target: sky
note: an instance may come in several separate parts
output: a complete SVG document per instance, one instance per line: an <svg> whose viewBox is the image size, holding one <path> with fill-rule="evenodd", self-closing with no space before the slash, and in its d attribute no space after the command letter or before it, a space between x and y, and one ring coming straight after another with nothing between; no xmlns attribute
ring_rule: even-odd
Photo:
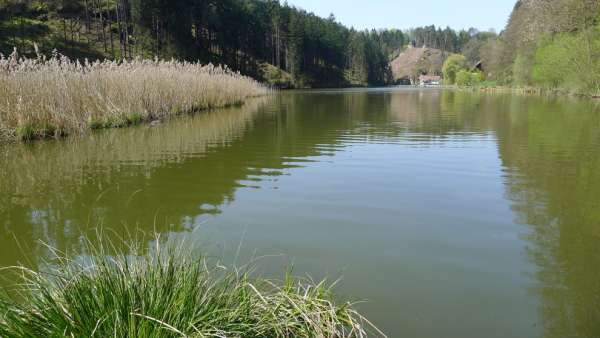
<svg viewBox="0 0 600 338"><path fill-rule="evenodd" d="M449 26L455 29L466 29L474 27L480 30L487 30L492 28L499 32L504 29L510 14L517 0L489 0L485 1L477 0L288 0L288 4L305 9L325 18L332 12L339 22L347 26L351 26L357 29L376 28L394 28L405 29L433 24L444 27Z"/></svg>

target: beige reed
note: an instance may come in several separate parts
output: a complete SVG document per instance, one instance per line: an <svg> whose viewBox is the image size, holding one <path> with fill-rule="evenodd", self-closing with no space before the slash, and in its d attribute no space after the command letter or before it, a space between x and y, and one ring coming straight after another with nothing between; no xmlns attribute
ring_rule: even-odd
<svg viewBox="0 0 600 338"><path fill-rule="evenodd" d="M83 132L90 129L119 127L162 118L167 116L238 104L248 98L268 94L268 89L252 79L223 67L186 62L136 59L137 60L82 62L70 60L66 57L55 53L52 57L21 58L16 51L8 57L0 56L0 140L28 140L40 138L56 137Z"/></svg>

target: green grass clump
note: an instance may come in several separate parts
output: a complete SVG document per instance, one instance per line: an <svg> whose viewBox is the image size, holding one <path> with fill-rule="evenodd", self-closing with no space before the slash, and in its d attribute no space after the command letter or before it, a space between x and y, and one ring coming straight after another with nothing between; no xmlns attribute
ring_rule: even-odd
<svg viewBox="0 0 600 338"><path fill-rule="evenodd" d="M16 129L16 134L18 138L23 141L31 141L37 139L64 136L64 133L60 131L57 127L51 124L47 123L37 123L27 122L29 123L24 123Z"/></svg>
<svg viewBox="0 0 600 338"><path fill-rule="evenodd" d="M154 253L140 256L128 254L110 255L103 249L94 248L89 255L72 260L62 255L45 272L37 272L21 267L16 269L24 280L16 293L0 297L0 337L242 337L246 338L305 337L325 338L364 337L370 334L383 335L347 303L337 304L331 289L333 284L293 278L288 275L280 282L252 277L251 268L229 269L175 249L163 250L159 247Z"/></svg>
<svg viewBox="0 0 600 338"><path fill-rule="evenodd" d="M143 119L143 118L142 114L138 113L131 113L127 118L128 123L135 125L142 123Z"/></svg>

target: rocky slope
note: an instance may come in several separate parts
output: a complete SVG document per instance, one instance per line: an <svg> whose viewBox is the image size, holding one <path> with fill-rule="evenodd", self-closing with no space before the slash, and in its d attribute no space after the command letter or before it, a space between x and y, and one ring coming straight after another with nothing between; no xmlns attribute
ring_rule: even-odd
<svg viewBox="0 0 600 338"><path fill-rule="evenodd" d="M414 83L420 74L441 75L443 63L449 54L441 50L437 49L424 47L420 48L416 47L409 47L391 62L391 67L394 81L397 83Z"/></svg>

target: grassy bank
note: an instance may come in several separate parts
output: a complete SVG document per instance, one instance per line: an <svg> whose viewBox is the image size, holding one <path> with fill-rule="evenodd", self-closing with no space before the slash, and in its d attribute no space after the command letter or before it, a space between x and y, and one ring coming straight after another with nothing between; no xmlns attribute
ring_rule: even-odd
<svg viewBox="0 0 600 338"><path fill-rule="evenodd" d="M504 93L526 95L551 96L566 96L586 98L599 99L600 97L600 93L593 93L589 92L587 93L558 88L553 89L534 87L521 87L505 86L483 83L485 84L470 86L460 86L448 87L451 88L462 90L492 93Z"/></svg>
<svg viewBox="0 0 600 338"><path fill-rule="evenodd" d="M0 138L11 140L27 140L39 138L58 137L92 129L120 127L163 118L170 115L187 113L241 103L247 98L266 94L268 90L256 81L220 67L183 62L139 60L116 62L109 61L89 63L78 63L58 54L48 59L41 56L35 59L19 58L16 52L10 56L0 58Z"/></svg>
<svg viewBox="0 0 600 338"><path fill-rule="evenodd" d="M73 261L61 255L39 273L25 268L12 268L24 281L11 296L0 296L0 337L174 337L231 337L260 338L300 337L331 338L383 336L347 303L335 303L331 285L325 282L317 283L288 276L281 282L252 277L252 267L229 269L205 259L200 259L190 254L182 254L183 250L155 248L152 254L140 255L107 253L115 249L92 248L87 245L88 254Z"/></svg>

